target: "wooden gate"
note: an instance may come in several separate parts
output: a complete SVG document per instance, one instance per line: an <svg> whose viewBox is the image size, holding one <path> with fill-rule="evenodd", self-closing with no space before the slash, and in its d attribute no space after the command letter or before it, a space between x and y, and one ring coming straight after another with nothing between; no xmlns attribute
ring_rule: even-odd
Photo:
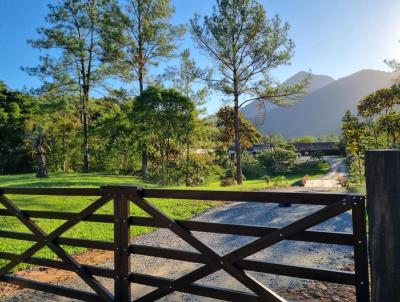
<svg viewBox="0 0 400 302"><path fill-rule="evenodd" d="M0 281L7 282L30 288L86 301L131 301L131 282L156 287L155 290L133 301L155 301L176 291L227 301L286 301L246 272L250 271L273 274L356 286L357 302L369 301L368 263L366 239L365 198L359 195L314 193L244 192L169 190L145 190L134 187L109 186L98 189L41 189L3 188L0 197L0 201L6 209L0 209L0 216L16 216L33 234L11 232L0 230L0 237L33 241L37 243L20 255L1 252L0 257L11 261L0 270ZM184 200L199 200L232 202L241 201L267 203L276 203L283 202L297 204L322 205L321 209L295 222L281 228L178 220L171 219L147 200L149 198L164 198ZM284 240L291 240L353 246L354 252L355 272L329 270L262 262L246 258ZM66 213L39 211L22 211L5 195L9 194L56 195L83 196L100 196L97 200L79 213ZM76 272L95 293L91 293L25 279L9 273L14 267L22 262ZM132 254L159 257L203 264L198 268L178 279L172 279L140 274L131 272L130 258ZM198 252L192 252L173 249L131 244L130 237L130 228L135 225L169 229ZM67 245L108 250L114 251L114 269L103 268L79 264L76 260L65 252L60 245ZM224 255L220 255L193 235L192 231L256 237L252 242ZM82 221L112 223L114 227L114 242L108 242L83 239L60 237L68 230ZM345 212L352 210L353 233L341 233L314 231L308 229ZM195 283L199 280L214 273L219 270L223 270L249 289L252 293L223 288L218 288ZM68 220L52 232L46 235L30 218L44 218ZM33 253L46 246L51 249L62 261L50 260L32 257ZM102 215L93 213L112 199L114 206L114 215ZM114 292L112 293L101 285L95 276L114 279ZM150 217L130 216L130 206L133 203L147 213Z"/></svg>

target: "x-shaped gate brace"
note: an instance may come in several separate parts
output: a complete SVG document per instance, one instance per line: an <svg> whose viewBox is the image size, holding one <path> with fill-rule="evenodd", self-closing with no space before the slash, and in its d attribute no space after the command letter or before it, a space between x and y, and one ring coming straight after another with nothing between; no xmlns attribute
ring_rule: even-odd
<svg viewBox="0 0 400 302"><path fill-rule="evenodd" d="M221 269L225 270L230 275L256 294L261 301L284 302L286 300L245 272L240 266L238 262L295 234L306 230L342 213L351 209L351 203L347 198L331 204L318 211L284 227L280 228L269 234L241 247L234 251L222 256L218 254L197 238L187 229L167 216L144 199L144 191L139 191L137 196L130 196L130 200L140 208L155 219L160 221L165 227L169 229L183 240L209 259L209 263L175 280L169 285L162 286L151 292L136 300L136 302L149 302L154 301L181 289Z"/></svg>
<svg viewBox="0 0 400 302"><path fill-rule="evenodd" d="M10 200L3 195L0 195L0 203L12 214L20 221L33 233L37 240L35 244L0 269L0 277L4 276L18 265L33 256L38 251L46 246L52 250L55 254L79 276L93 289L102 301L112 302L114 299L113 295L104 287L85 269L56 242L61 235L92 214L112 199L110 196L104 196L98 199L76 215L48 234L45 232Z"/></svg>

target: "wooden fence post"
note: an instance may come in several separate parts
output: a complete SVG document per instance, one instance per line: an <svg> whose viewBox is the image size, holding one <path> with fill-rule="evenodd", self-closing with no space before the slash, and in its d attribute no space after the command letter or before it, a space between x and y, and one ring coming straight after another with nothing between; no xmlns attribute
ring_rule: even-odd
<svg viewBox="0 0 400 302"><path fill-rule="evenodd" d="M130 254L129 248L130 240L130 225L129 221L130 211L130 203L126 191L117 186L115 187L105 187L107 191L111 193L114 199L114 243L115 247L114 254L114 268L115 272L114 287L114 301L123 302L131 302L131 284L129 279L129 275L131 271Z"/></svg>
<svg viewBox="0 0 400 302"><path fill-rule="evenodd" d="M366 152L366 173L367 195L367 205L369 228L369 247L371 267L372 302L396 301L400 301L400 150L374 150Z"/></svg>

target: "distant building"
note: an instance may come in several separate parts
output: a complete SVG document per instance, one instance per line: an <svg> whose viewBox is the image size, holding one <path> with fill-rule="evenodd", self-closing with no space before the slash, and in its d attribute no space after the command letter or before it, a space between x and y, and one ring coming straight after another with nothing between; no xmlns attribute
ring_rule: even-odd
<svg viewBox="0 0 400 302"><path fill-rule="evenodd" d="M270 148L270 145L268 144L254 144L254 145L246 150L247 153L253 155L260 154L266 151ZM233 145L231 145L228 150L229 155L230 157L234 157L235 155L235 146Z"/></svg>
<svg viewBox="0 0 400 302"><path fill-rule="evenodd" d="M326 155L338 155L340 154L340 150L338 144L334 142L318 142L312 143L300 142L296 142L291 144L295 146L295 147L298 153L299 153L304 156L305 155L309 155L314 152L318 151L322 152Z"/></svg>
<svg viewBox="0 0 400 302"><path fill-rule="evenodd" d="M294 145L299 155L305 156L309 155L314 152L319 151L323 152L325 156L326 155L340 155L340 150L338 144L334 142L319 142L313 143L295 142L290 144ZM270 144L255 144L245 151L249 154L256 155L265 152L271 148ZM228 154L232 159L235 155L235 146L231 145L228 150Z"/></svg>

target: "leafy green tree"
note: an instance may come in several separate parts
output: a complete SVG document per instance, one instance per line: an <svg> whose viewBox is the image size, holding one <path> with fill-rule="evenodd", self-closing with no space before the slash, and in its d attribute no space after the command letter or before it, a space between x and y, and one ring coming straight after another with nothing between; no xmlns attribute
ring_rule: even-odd
<svg viewBox="0 0 400 302"><path fill-rule="evenodd" d="M177 158L179 154L179 144L183 143L186 137L188 129L194 129L194 124L195 106L193 101L173 89L166 89L156 86L150 86L140 95L134 103L132 110L132 117L137 127L137 133L141 133L146 139L146 145L152 145L159 154L159 166L161 169L159 175L163 184L167 184L170 172L168 168Z"/></svg>
<svg viewBox="0 0 400 302"><path fill-rule="evenodd" d="M234 109L229 106L225 106L220 108L216 115L218 119L217 122L217 126L219 129L219 133L218 140L222 145L226 152L231 145L235 143ZM253 146L254 144L259 142L261 135L250 120L246 119L240 111L239 113L239 128L241 133L240 142L241 150L240 148L240 153L242 153L247 149Z"/></svg>
<svg viewBox="0 0 400 302"><path fill-rule="evenodd" d="M386 133L388 142L386 147L395 147L398 133L398 128L396 127L398 112L398 108L400 104L400 83L389 88L380 89L362 99L359 103L357 108L359 115L365 119L375 139L376 147L379 147L379 135L382 131ZM392 144L388 141L392 138Z"/></svg>
<svg viewBox="0 0 400 302"><path fill-rule="evenodd" d="M105 51L105 37L111 27L112 14L115 10L115 1L111 0L61 0L48 5L50 11L46 18L48 26L39 28L38 33L41 38L29 40L30 44L35 48L46 51L45 55L40 57L41 64L37 67L31 68L26 68L29 74L40 76L44 83L44 92L57 91L59 95L71 94L80 96L80 104L81 120L83 127L83 172L89 172L89 100L91 91L103 86L108 67Z"/></svg>
<svg viewBox="0 0 400 302"><path fill-rule="evenodd" d="M272 19L267 19L264 7L255 0L218 0L211 16L206 16L202 23L198 14L190 21L192 36L197 45L215 62L219 76L209 80L213 88L223 93L233 100L236 158L236 176L238 183L242 184L242 177L239 114L240 107L251 101L257 101L261 103L270 102L283 106L293 104L303 97L309 78L296 85L276 85L270 74L271 70L288 63L293 55L294 43L288 38L289 24L283 24L278 16Z"/></svg>
<svg viewBox="0 0 400 302"><path fill-rule="evenodd" d="M216 139L218 140L217 148L217 152L221 158L227 158L227 154L230 147L235 141L235 130L234 117L235 113L233 108L229 106L223 106L217 113L217 126L219 129L219 133ZM237 176L237 172L233 160L239 156L241 156L244 151L252 146L259 141L261 135L251 121L246 119L240 111L239 114L239 128L241 133L240 140L240 150L238 155L235 150L235 154L234 158L230 158L230 162L221 162L226 165L228 163L233 172L232 175L235 180L238 181Z"/></svg>
<svg viewBox="0 0 400 302"><path fill-rule="evenodd" d="M301 136L303 137L298 137L290 139L288 140L291 142L300 142L309 143L313 143L317 142L317 138L312 136Z"/></svg>
<svg viewBox="0 0 400 302"><path fill-rule="evenodd" d="M273 173L280 174L285 174L289 172L295 166L295 162L297 157L297 154L294 148L290 145L285 144L273 148L263 153L259 157L259 161L265 169L270 170L272 169Z"/></svg>
<svg viewBox="0 0 400 302"><path fill-rule="evenodd" d="M379 129L387 133L390 138L391 136L392 142L392 146L391 144L392 149L397 147L398 138L400 137L400 112L396 111L397 112L394 111L378 118L377 123L379 127Z"/></svg>
<svg viewBox="0 0 400 302"><path fill-rule="evenodd" d="M123 34L121 36L115 35L110 37L113 52L119 60L118 68L122 77L127 81L137 80L139 85L139 94L142 94L145 88L145 83L153 82L149 78L151 67L157 66L161 60L173 57L177 46L176 40L183 36L185 30L183 26L171 24L170 20L174 12L174 8L171 4L169 0L127 0L122 11L121 25ZM142 144L142 172L143 176L147 176L148 162L148 153L146 144Z"/></svg>
<svg viewBox="0 0 400 302"><path fill-rule="evenodd" d="M32 117L34 111L37 106L37 100L33 96L8 89L4 83L0 81L0 155L0 173L20 173L33 171L34 163L30 144L26 141L27 133L26 124Z"/></svg>
<svg viewBox="0 0 400 302"><path fill-rule="evenodd" d="M348 110L342 120L342 138L343 142L346 147L346 154L347 158L350 163L350 171L351 181L357 184L361 184L364 180L364 154L366 150L368 150L372 143L372 138L369 132L368 126L362 122L354 115Z"/></svg>
<svg viewBox="0 0 400 302"><path fill-rule="evenodd" d="M190 57L190 49L185 49L180 55L180 62L178 66L168 67L162 78L171 81L174 88L188 98L192 99L196 105L196 109L199 114L205 114L206 110L204 107L206 97L208 93L208 88L199 84L200 80L204 78L205 72L197 66L195 60ZM193 143L193 141L198 139L197 131L194 132L188 129L186 140L186 182L187 186L191 185L190 180L190 148ZM196 119L195 124L195 131L203 126L201 119Z"/></svg>
<svg viewBox="0 0 400 302"><path fill-rule="evenodd" d="M140 169L140 160L141 156L138 155L137 137L133 128L130 113L134 100L130 99L123 100L125 102L120 102L116 99L108 97L99 99L92 100L92 108L91 135L93 138L93 145L94 151L93 166L98 171L104 171L115 174L131 174Z"/></svg>
<svg viewBox="0 0 400 302"><path fill-rule="evenodd" d="M311 152L310 156L311 156L312 159L319 161L323 161L324 153L324 152L318 150L316 151Z"/></svg>
<svg viewBox="0 0 400 302"><path fill-rule="evenodd" d="M332 133L332 134L323 135L318 137L318 142L334 142L339 143L340 141L340 137L336 133Z"/></svg>
<svg viewBox="0 0 400 302"><path fill-rule="evenodd" d="M269 132L261 137L260 142L265 143L263 144L268 144L270 147L275 146L286 143L286 139L285 138L282 134Z"/></svg>

